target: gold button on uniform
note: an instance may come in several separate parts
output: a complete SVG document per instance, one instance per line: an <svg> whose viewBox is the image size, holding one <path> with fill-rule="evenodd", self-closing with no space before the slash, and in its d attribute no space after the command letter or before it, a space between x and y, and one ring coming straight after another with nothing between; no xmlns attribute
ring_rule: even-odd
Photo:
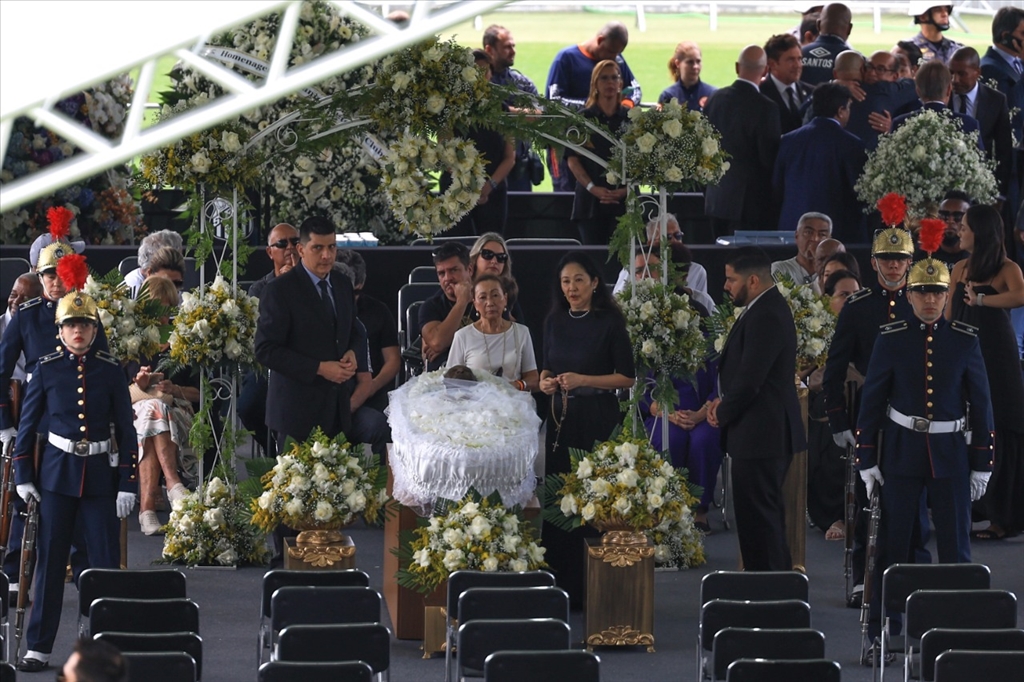
<svg viewBox="0 0 1024 682"><path fill-rule="evenodd" d="M86 428L84 425L80 427L80 431L83 432L87 431L86 430Z"/></svg>
<svg viewBox="0 0 1024 682"><path fill-rule="evenodd" d="M81 413L78 416L79 419L83 420L85 419L85 415Z"/></svg>
<svg viewBox="0 0 1024 682"><path fill-rule="evenodd" d="M82 393L84 392L84 388L80 387L77 390L77 392L81 394Z"/></svg>
<svg viewBox="0 0 1024 682"><path fill-rule="evenodd" d="M927 367L930 368L933 366L932 362L930 361L929 360L926 364Z"/></svg>
<svg viewBox="0 0 1024 682"><path fill-rule="evenodd" d="M927 354L930 355L934 352L933 351L932 349L927 349Z"/></svg>
<svg viewBox="0 0 1024 682"><path fill-rule="evenodd" d="M933 376L931 375L927 375L926 379L928 380L926 381L931 381L933 380Z"/></svg>
<svg viewBox="0 0 1024 682"><path fill-rule="evenodd" d="M84 405L84 401L82 400L78 400L77 404L80 406L82 406Z"/></svg>
<svg viewBox="0 0 1024 682"><path fill-rule="evenodd" d="M933 407L933 403L929 401L926 404L928 408L932 408Z"/></svg>
<svg viewBox="0 0 1024 682"><path fill-rule="evenodd" d="M926 341L930 343L931 342L933 341L933 337L932 336L928 336L926 339Z"/></svg>

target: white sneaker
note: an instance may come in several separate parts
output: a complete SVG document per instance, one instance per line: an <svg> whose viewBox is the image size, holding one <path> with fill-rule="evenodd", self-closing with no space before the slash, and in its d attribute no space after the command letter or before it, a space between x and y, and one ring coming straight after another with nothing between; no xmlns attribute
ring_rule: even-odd
<svg viewBox="0 0 1024 682"><path fill-rule="evenodd" d="M162 525L159 521L158 517L155 511L143 511L139 513L139 521L142 532L146 535L149 536L159 533Z"/></svg>
<svg viewBox="0 0 1024 682"><path fill-rule="evenodd" d="M166 491L168 500L172 505L175 501L184 497L189 494L189 490L180 482Z"/></svg>

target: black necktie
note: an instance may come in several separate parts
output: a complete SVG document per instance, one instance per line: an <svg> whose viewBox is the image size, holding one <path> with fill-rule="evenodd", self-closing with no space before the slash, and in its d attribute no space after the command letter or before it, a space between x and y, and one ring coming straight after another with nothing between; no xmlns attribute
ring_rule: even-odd
<svg viewBox="0 0 1024 682"><path fill-rule="evenodd" d="M791 85L786 88L786 92L788 101L788 105L790 109L793 114L799 114L799 106L796 100L794 89L795 89L793 85Z"/></svg>
<svg viewBox="0 0 1024 682"><path fill-rule="evenodd" d="M329 321L333 325L336 313L331 295L330 289L326 280L321 280L318 285L320 290L321 297L325 312Z"/></svg>
<svg viewBox="0 0 1024 682"><path fill-rule="evenodd" d="M960 95L960 102L959 113L964 114L968 114L968 98L966 94L962 94L964 95Z"/></svg>

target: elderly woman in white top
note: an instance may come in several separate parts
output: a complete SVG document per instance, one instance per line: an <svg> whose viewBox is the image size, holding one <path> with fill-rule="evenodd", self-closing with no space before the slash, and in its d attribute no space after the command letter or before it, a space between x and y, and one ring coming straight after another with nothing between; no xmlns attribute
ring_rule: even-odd
<svg viewBox="0 0 1024 682"><path fill-rule="evenodd" d="M480 317L476 322L459 330L455 335L448 356L447 366L465 365L473 369L486 371L506 379L520 390L536 391L540 382L530 331L526 326L503 318L502 314L507 305L507 294L504 281L496 275L487 273L479 276L475 281L473 304Z"/></svg>

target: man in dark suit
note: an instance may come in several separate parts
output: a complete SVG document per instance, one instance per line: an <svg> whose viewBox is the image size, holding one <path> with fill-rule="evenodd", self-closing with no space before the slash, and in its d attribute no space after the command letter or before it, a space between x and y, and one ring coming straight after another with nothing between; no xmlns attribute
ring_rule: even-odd
<svg viewBox="0 0 1024 682"><path fill-rule="evenodd" d="M362 327L357 323L352 286L348 278L332 270L336 254L335 225L324 217L313 217L303 221L299 231L299 265L268 283L262 295L255 344L257 360L271 371L267 402L267 424L277 435L280 446L287 436L304 441L318 425L329 438L350 429L350 395L346 383L357 371L355 350L361 341Z"/></svg>
<svg viewBox="0 0 1024 682"><path fill-rule="evenodd" d="M789 570L793 567L786 539L782 485L793 454L807 446L794 380L797 341L793 317L787 302L775 287L771 274L771 260L761 248L745 247L736 250L725 266L727 291L735 304L745 308L730 332L721 353L719 368L719 397L712 402L708 418L711 425L721 429L722 448L731 456L737 530L745 570Z"/></svg>
<svg viewBox="0 0 1024 682"><path fill-rule="evenodd" d="M799 42L791 33L772 36L764 46L769 74L761 83L759 89L761 93L773 101L779 109L781 134L785 135L803 125L802 107L809 100L812 87L800 80L802 69L802 59Z"/></svg>
<svg viewBox="0 0 1024 682"><path fill-rule="evenodd" d="M936 59L921 66L915 77L915 87L921 104L920 108L898 115L892 120L891 131L895 131L910 118L923 110L944 111L949 111L952 116L959 119L962 123L962 130L967 133L979 130L978 120L968 115L950 110L947 105L952 93L952 77L948 67ZM979 148L984 149L982 140L979 136L978 143Z"/></svg>
<svg viewBox="0 0 1024 682"><path fill-rule="evenodd" d="M981 75L979 53L972 47L963 47L955 52L949 63L953 92L951 107L955 111L976 118L980 127L980 138L988 156L996 162L995 174L1000 193L1006 196L1012 174L1013 157L1011 125L1006 97L996 89L978 81Z"/></svg>
<svg viewBox="0 0 1024 682"><path fill-rule="evenodd" d="M722 147L730 156L730 167L719 184L706 189L705 212L711 220L716 235L732 234L736 229L771 229L776 223L776 213L772 206L771 188L768 180L774 166L780 135L779 108L759 91L759 83L766 70L766 54L760 46L750 45L742 50L735 67L738 78L732 85L719 89L708 101L704 114L722 135Z"/></svg>
<svg viewBox="0 0 1024 682"><path fill-rule="evenodd" d="M854 97L846 130L857 136L870 151L877 147L879 134L888 130L881 120L875 120L879 114L891 113L917 99L914 83L911 79L899 79L895 55L886 51L875 51L867 61L860 53L851 50L839 54L835 61L834 78L849 88ZM862 98L857 92L858 87L862 93Z"/></svg>
<svg viewBox="0 0 1024 682"><path fill-rule="evenodd" d="M857 137L844 129L850 115L851 93L846 87L837 83L824 83L815 90L813 101L814 118L806 126L782 136L773 176L773 183L777 201L782 206L778 230L792 229L806 212L818 212L831 216L833 223L832 236L845 243L868 242L862 205L853 188L862 171L867 158L865 146Z"/></svg>

